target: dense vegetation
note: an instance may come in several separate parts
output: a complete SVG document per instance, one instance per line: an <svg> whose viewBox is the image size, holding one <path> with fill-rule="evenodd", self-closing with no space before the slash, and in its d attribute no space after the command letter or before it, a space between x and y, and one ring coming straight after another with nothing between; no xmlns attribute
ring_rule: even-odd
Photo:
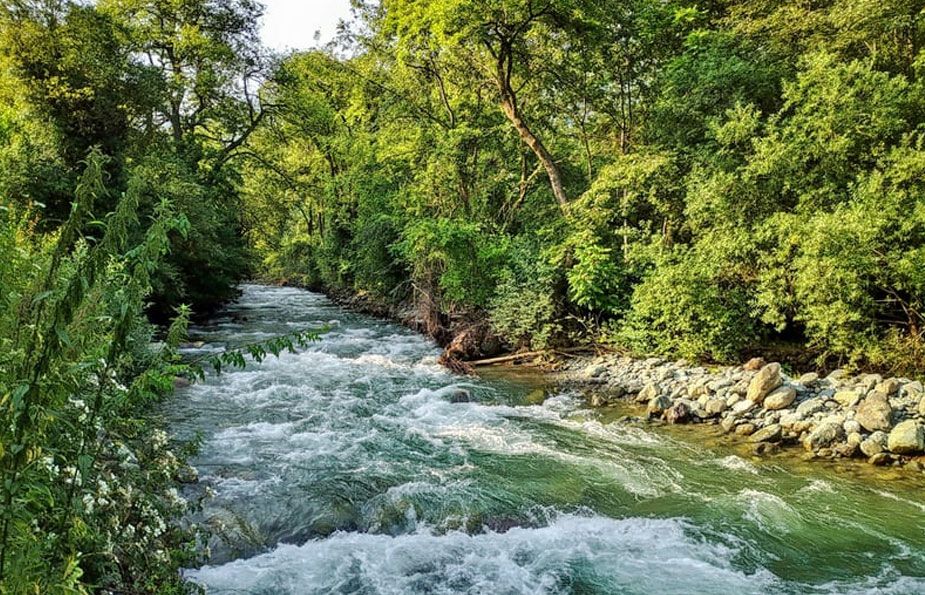
<svg viewBox="0 0 925 595"><path fill-rule="evenodd" d="M358 20L328 48L275 57L262 50L255 33L262 6L253 0L4 0L0 5L0 402L4 423L0 430L0 592L60 593L99 588L119 592L183 592L177 568L195 562L196 534L176 523L188 505L176 493L183 458L146 412L183 371L174 350L192 313L204 314L232 296L237 281L252 273L418 305L424 325L438 333L460 318L487 324L512 348L555 346L578 341L601 341L642 354L660 353L727 362L759 347L779 343L829 361L920 371L925 369L925 34L924 3L901 0L723 0L697 3L671 0L388 0L354 3Z"/></svg>
<svg viewBox="0 0 925 595"><path fill-rule="evenodd" d="M841 0L808 3L784 0L700 2L547 0L386 0L358 6L363 24L343 40L347 48L296 54L286 58L267 90L280 106L252 139L245 178L251 239L273 275L397 299L412 297L429 317L461 312L485 315L511 345L540 347L589 337L636 351L729 361L761 345L801 346L821 359L897 368L923 368L922 344L925 221L923 211L925 25L920 2Z"/></svg>

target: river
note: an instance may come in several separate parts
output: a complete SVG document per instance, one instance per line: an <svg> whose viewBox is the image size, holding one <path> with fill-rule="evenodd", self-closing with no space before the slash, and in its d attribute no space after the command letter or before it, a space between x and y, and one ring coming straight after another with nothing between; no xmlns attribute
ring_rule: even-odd
<svg viewBox="0 0 925 595"><path fill-rule="evenodd" d="M206 343L191 354L244 344L306 327L330 326L323 339L304 350L215 376L178 392L167 410L176 436L202 435L202 449L193 461L202 479L188 497L208 487L215 491L200 517L214 530L210 565L187 572L211 594L400 594L911 593L925 593L925 482L887 470L867 475L818 464L791 465L783 458L756 461L723 444L707 447L679 432L621 422L588 407L579 394L544 387L541 377L519 377L496 372L480 380L453 375L435 364L439 351L431 341L402 327L341 309L321 295L297 289L245 285L240 299L207 325L193 329L193 338ZM459 390L469 391L472 402L450 402Z"/></svg>

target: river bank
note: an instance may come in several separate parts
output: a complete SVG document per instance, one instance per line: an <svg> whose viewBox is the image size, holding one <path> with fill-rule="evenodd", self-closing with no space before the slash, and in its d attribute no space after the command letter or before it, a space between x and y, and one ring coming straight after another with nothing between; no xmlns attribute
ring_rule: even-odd
<svg viewBox="0 0 925 595"><path fill-rule="evenodd" d="M921 382L905 378L885 378L878 374L849 375L838 369L824 377L812 372L793 377L783 372L780 364L755 358L744 365L710 368L656 358L635 359L614 354L592 357L574 357L563 360L552 375L561 385L585 388L594 407L610 407L618 403L633 403L640 418L672 424L710 424L752 446L753 455L766 455L783 450L809 460L863 459L875 466L902 466L916 473L925 472L925 393Z"/></svg>

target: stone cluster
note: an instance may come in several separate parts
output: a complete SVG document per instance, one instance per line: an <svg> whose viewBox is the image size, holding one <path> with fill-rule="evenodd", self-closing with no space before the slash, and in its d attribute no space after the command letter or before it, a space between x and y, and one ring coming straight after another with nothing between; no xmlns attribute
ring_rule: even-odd
<svg viewBox="0 0 925 595"><path fill-rule="evenodd" d="M836 370L823 377L811 372L791 379L777 363L766 363L758 357L741 366L710 370L681 361L671 362L656 358L640 360L613 355L587 360L577 359L566 365L565 378L595 385L591 404L604 407L615 399L631 399L645 407L648 417L663 419L670 423L717 423L728 433L734 433L753 443L756 453L768 453L781 445L798 444L817 458L864 457L872 464L881 465L904 462L912 456L925 454L925 391L921 382L903 378L883 378L880 374L847 375L843 370Z"/></svg>

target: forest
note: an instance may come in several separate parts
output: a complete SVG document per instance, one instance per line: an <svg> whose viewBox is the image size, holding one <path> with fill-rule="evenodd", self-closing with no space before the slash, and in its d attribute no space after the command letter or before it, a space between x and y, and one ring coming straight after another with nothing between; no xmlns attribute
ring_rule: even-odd
<svg viewBox="0 0 925 595"><path fill-rule="evenodd" d="M201 561L200 528L180 520L197 505L178 495L193 445L171 443L147 411L171 392L176 376L198 374L176 354L189 322L231 299L240 280L256 278L416 306L423 327L446 342L456 320L486 325L508 351L595 344L630 353L724 363L770 348L803 354L820 363L920 374L925 364L925 3L908 0L628 0L353 0L355 17L326 48L280 55L263 48L258 34L262 5L253 0L4 0L0 6L0 513L0 593L183 593L196 590L178 572ZM284 341L252 350L261 355L290 346Z"/></svg>

